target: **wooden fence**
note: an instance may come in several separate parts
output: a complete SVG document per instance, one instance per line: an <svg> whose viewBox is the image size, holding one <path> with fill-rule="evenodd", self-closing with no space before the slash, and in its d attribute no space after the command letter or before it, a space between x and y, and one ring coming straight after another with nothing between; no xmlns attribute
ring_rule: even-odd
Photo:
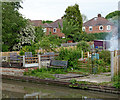
<svg viewBox="0 0 120 100"><path fill-rule="evenodd" d="M2 52L2 56L10 56L10 53L17 53L19 56L20 51L14 51L10 52Z"/></svg>
<svg viewBox="0 0 120 100"><path fill-rule="evenodd" d="M116 51L118 50L114 51L112 51L111 54L111 74L112 78L116 75L120 74L120 50Z"/></svg>

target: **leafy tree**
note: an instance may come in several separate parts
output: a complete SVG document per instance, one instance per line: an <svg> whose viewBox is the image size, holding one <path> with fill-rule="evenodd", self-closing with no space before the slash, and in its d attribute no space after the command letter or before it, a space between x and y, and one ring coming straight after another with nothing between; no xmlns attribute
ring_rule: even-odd
<svg viewBox="0 0 120 100"><path fill-rule="evenodd" d="M35 30L33 26L28 22L27 26L26 27L22 29L18 35L19 36L18 40L19 42L18 43L14 45L13 49L15 50L19 50L23 47L21 46L29 45L30 46L32 41L33 43L35 39Z"/></svg>
<svg viewBox="0 0 120 100"><path fill-rule="evenodd" d="M20 2L2 2L2 37L3 47L7 47L9 51L13 50L13 46L19 42L19 36L21 29L25 27L26 25L27 20L23 18L21 14L20 14L18 10L20 9L18 8L22 8L20 4Z"/></svg>
<svg viewBox="0 0 120 100"><path fill-rule="evenodd" d="M120 16L120 11L115 11L110 13L104 18L108 19L112 18L116 16Z"/></svg>
<svg viewBox="0 0 120 100"><path fill-rule="evenodd" d="M71 34L74 34L74 41L79 41L80 33L82 33L82 25L83 23L81 14L79 9L79 5L77 4L73 5L75 6L68 6L68 7L65 11L65 15L63 16L63 20L64 18L69 22L70 22L73 27L74 25L78 26L78 32L71 32ZM71 20L72 18L72 22Z"/></svg>
<svg viewBox="0 0 120 100"><path fill-rule="evenodd" d="M35 27L35 42L37 42L41 40L41 39L45 34L43 30L42 26L38 26L40 27Z"/></svg>
<svg viewBox="0 0 120 100"><path fill-rule="evenodd" d="M118 26L119 23L118 22L120 21L120 17L119 17L120 15L120 11L116 11L109 13L105 18L109 20L110 22L114 23L114 26L115 24L118 28L119 24Z"/></svg>
<svg viewBox="0 0 120 100"><path fill-rule="evenodd" d="M63 22L63 26L64 27L60 28L63 34L64 33L66 37L67 38L71 38L72 40L75 36L74 37L75 33L74 35L75 31L77 34L78 30L78 26L77 25L73 25L73 20L71 19L68 23L67 19L64 19Z"/></svg>

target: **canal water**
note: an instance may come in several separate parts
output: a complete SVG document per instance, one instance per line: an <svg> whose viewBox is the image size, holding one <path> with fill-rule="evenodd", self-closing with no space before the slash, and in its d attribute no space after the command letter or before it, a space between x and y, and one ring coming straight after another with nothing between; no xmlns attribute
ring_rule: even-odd
<svg viewBox="0 0 120 100"><path fill-rule="evenodd" d="M66 87L57 86L44 84L31 83L27 82L22 82L18 81L8 80L3 79L2 82L2 98L82 98L82 100L85 100L87 98L95 98L93 99L89 99L92 100L106 100L107 97L107 100L111 99L112 100L119 98L117 94L106 93L93 91L86 90L74 89Z"/></svg>

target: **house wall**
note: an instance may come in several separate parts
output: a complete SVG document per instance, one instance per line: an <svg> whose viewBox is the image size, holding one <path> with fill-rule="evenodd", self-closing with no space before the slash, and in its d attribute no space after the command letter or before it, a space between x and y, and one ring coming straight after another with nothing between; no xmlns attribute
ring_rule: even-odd
<svg viewBox="0 0 120 100"><path fill-rule="evenodd" d="M107 26L104 26L103 24L103 30L99 30L99 26L93 26L92 25L93 29L92 31L89 31L89 26L85 26L85 32L88 33L96 33L107 32L111 32L113 28L113 26L111 26L111 30L107 30Z"/></svg>
<svg viewBox="0 0 120 100"><path fill-rule="evenodd" d="M56 32L55 33L53 32L53 28L47 28L46 31L46 35L48 35L51 31L51 34L62 33L61 32L59 28L56 28Z"/></svg>

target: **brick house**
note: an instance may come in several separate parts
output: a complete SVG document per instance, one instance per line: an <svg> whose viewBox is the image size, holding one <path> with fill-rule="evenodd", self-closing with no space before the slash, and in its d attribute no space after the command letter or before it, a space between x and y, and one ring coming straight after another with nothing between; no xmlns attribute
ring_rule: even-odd
<svg viewBox="0 0 120 100"><path fill-rule="evenodd" d="M37 26L42 26L43 25L42 20L29 20L32 24L34 26L39 27Z"/></svg>
<svg viewBox="0 0 120 100"><path fill-rule="evenodd" d="M114 27L114 24L108 21L108 20L101 16L101 14L98 14L98 17L95 17L88 21L83 24L82 30L86 32L87 33L96 33L107 32L111 32Z"/></svg>
<svg viewBox="0 0 120 100"><path fill-rule="evenodd" d="M49 24L48 23L44 23L43 25L42 20L31 20L31 22L35 27L36 25L36 27L41 25L44 29L43 29L46 34L47 35L51 34L56 35L61 38L65 38L65 34L60 31L59 25L62 27L63 27L62 23L62 19L59 19ZM60 24L58 24L58 23L59 23Z"/></svg>

